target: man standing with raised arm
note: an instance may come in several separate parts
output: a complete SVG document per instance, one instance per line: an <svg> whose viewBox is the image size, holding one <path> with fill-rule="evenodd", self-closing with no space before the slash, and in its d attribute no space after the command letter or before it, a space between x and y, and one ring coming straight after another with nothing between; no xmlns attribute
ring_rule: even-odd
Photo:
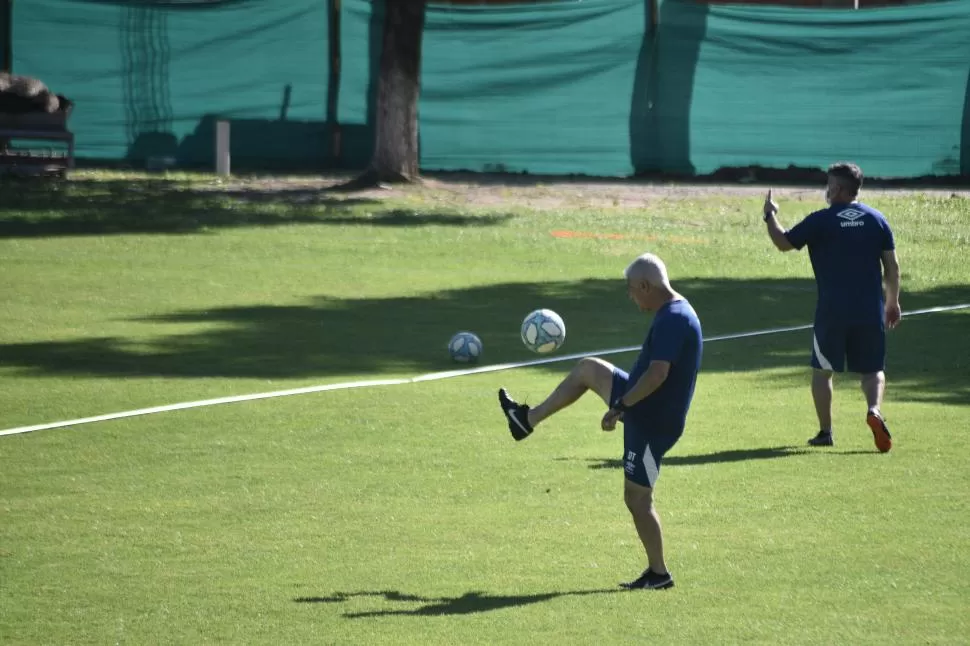
<svg viewBox="0 0 970 646"><path fill-rule="evenodd" d="M879 451L888 452L892 447L892 439L881 411L885 382L884 370L886 329L893 329L902 318L899 301L900 273L892 230L882 213L857 200L863 181L862 171L856 164L835 163L828 169L826 197L829 207L811 214L787 231L776 219L779 209L768 190L763 211L769 237L780 251L799 250L807 244L818 290L811 363L813 367L812 392L820 429L808 444L815 446L833 446L832 415L833 373L846 370L861 374L861 386L868 405L866 420Z"/></svg>

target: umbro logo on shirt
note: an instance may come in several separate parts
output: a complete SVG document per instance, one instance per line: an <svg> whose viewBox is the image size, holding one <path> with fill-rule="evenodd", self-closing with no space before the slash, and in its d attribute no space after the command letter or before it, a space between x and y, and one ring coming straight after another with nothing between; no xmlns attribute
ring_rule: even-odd
<svg viewBox="0 0 970 646"><path fill-rule="evenodd" d="M864 226L864 221L860 219L867 214L865 212L854 208L846 208L836 215L844 221L840 223L841 228Z"/></svg>

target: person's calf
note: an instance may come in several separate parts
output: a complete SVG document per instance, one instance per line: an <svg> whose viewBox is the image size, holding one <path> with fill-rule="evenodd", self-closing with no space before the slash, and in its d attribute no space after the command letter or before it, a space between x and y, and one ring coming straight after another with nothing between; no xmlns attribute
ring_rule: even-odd
<svg viewBox="0 0 970 646"><path fill-rule="evenodd" d="M813 400L816 411L820 429L831 431L832 427L833 372L829 371L814 369L812 377L811 388Z"/></svg>
<svg viewBox="0 0 970 646"><path fill-rule="evenodd" d="M625 488L624 497L627 507L631 514L638 535L646 553L648 565L647 570L662 575L669 574L664 557L662 528L658 512L652 502L652 488L647 487L627 481Z"/></svg>
<svg viewBox="0 0 970 646"><path fill-rule="evenodd" d="M885 389L885 375L883 371L864 374L861 378L860 385L866 399L867 407L869 411L876 410L877 412L881 409L883 397Z"/></svg>

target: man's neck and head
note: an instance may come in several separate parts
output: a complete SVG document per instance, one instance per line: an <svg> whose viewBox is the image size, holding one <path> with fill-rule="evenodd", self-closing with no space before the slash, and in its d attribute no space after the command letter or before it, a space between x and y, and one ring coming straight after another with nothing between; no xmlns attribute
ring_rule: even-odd
<svg viewBox="0 0 970 646"><path fill-rule="evenodd" d="M863 175L861 170L857 165L846 162L839 162L829 167L827 175L826 202L830 205L834 206L851 204L856 202L863 183Z"/></svg>
<svg viewBox="0 0 970 646"><path fill-rule="evenodd" d="M626 269L624 273L626 279L629 298L635 303L640 311L647 312L656 312L668 303L684 298L671 287L665 265L660 258L653 254L646 253L635 259Z"/></svg>

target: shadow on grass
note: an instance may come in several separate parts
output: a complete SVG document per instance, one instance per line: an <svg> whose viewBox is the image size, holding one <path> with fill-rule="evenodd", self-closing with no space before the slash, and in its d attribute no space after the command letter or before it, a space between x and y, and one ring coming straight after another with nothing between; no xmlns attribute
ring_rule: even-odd
<svg viewBox="0 0 970 646"><path fill-rule="evenodd" d="M286 188L259 191L236 188L201 187L180 180L158 179L134 182L118 180L74 180L70 182L6 182L2 188L4 196L0 217L0 239L71 236L96 236L126 234L192 234L216 229L250 227L273 227L289 225L340 225L353 224L400 227L435 226L486 226L498 224L513 216L505 214L471 216L449 213L428 213L405 209L386 209L379 200L362 197L337 197L324 189Z"/></svg>
<svg viewBox="0 0 970 646"><path fill-rule="evenodd" d="M74 375L132 377L197 377L303 379L354 374L419 373L454 369L445 347L452 333L468 328L484 340L484 363L491 364L535 359L521 344L518 327L524 313L541 306L562 314L568 326L567 344L560 353L589 353L639 346L650 323L629 304L622 280L588 280L575 282L504 284L440 292L407 298L318 299L295 305L250 305L174 312L138 320L155 336L133 338L99 337L0 345L0 365L21 368L26 375ZM970 335L966 334L967 315L955 313L912 317L889 335L889 397L970 405ZM702 320L706 337L810 323L814 305L813 282L807 279L704 279L679 280L676 285L693 303ZM707 373L785 368L804 372L807 384L811 330L706 343L702 370ZM970 285L956 285L903 297L908 309L970 301ZM627 351L607 357L620 366L629 367L636 355ZM560 372L572 365L570 361L540 368ZM848 375L838 378L840 389L856 378Z"/></svg>
<svg viewBox="0 0 970 646"><path fill-rule="evenodd" d="M0 364L25 367L30 373L130 376L299 378L394 371L420 372L454 369L446 350L447 341L457 330L470 329L483 338L485 363L524 361L537 358L523 347L518 333L522 316L538 306L549 307L563 315L569 332L562 354L640 345L650 322L628 301L623 280L588 280L579 282L502 284L439 292L413 297L338 299L319 298L292 305L247 305L173 312L134 321L155 336L133 340L105 337L0 345ZM811 316L810 280L728 281L684 281L679 287L691 298L711 333L748 330L754 327L800 323ZM791 360L783 355L752 357L750 352L724 354L725 344L708 351L707 369L741 369L754 365L788 365ZM623 365L633 362L633 352L615 357Z"/></svg>
<svg viewBox="0 0 970 646"><path fill-rule="evenodd" d="M784 446L721 451L707 454L687 455L668 455L663 458L663 466L693 466L729 463L781 458L816 454L855 455L871 455L880 453L877 449L867 450L849 450L845 451L829 448L811 448L807 446ZM624 461L619 459L589 458L556 458L555 461L582 461L588 463L590 469L596 470L605 469L623 469Z"/></svg>
<svg viewBox="0 0 970 646"><path fill-rule="evenodd" d="M338 592L326 597L302 597L293 600L297 603L316 604L329 604L342 603L354 598L369 597L379 598L385 601L423 604L416 608L406 609L390 609L350 613L343 615L348 618L362 618L399 615L410 616L436 616L473 614L533 604L569 596L585 596L603 594L611 594L624 591L617 588L541 593L526 595L494 595L474 590L457 597L425 597L392 591L356 592L348 593Z"/></svg>
<svg viewBox="0 0 970 646"><path fill-rule="evenodd" d="M781 458L801 455L812 452L806 447L784 446L721 451L712 453L682 456L676 455L668 455L663 458L663 466L692 466ZM618 459L585 459L579 459L589 463L589 469L621 469L624 465L623 461ZM556 461L574 461L578 458L557 458Z"/></svg>

